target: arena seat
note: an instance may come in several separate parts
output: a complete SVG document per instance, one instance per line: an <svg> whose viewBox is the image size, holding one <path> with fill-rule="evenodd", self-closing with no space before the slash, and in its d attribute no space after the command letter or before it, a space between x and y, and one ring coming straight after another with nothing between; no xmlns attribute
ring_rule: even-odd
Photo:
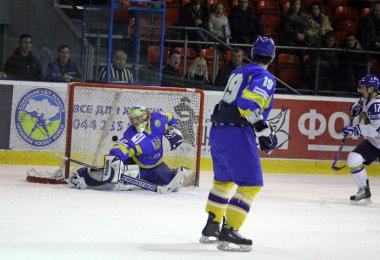
<svg viewBox="0 0 380 260"><path fill-rule="evenodd" d="M160 46L158 45L152 45L148 47L148 63L159 63L160 59ZM164 46L163 55L163 64L166 64L167 56L167 48L168 47Z"/></svg>
<svg viewBox="0 0 380 260"><path fill-rule="evenodd" d="M264 36L271 37L275 42L275 44L278 40L278 38L275 27L264 26Z"/></svg>
<svg viewBox="0 0 380 260"><path fill-rule="evenodd" d="M262 0L258 2L257 10L257 14L260 16L262 14L273 14L280 15L281 11L279 5L276 1L268 0Z"/></svg>
<svg viewBox="0 0 380 260"><path fill-rule="evenodd" d="M331 8L334 10L337 6L349 6L349 1L351 0L328 0L327 3L330 7Z"/></svg>
<svg viewBox="0 0 380 260"><path fill-rule="evenodd" d="M375 58L371 58L369 62L370 68L370 73L377 75L380 75L380 66L378 62Z"/></svg>
<svg viewBox="0 0 380 260"><path fill-rule="evenodd" d="M191 61L195 59L197 57L196 53L193 48L188 47L187 50L187 58L188 62L190 59ZM175 50L176 51L180 53L182 61L183 59L184 61L185 49L184 47L176 47Z"/></svg>
<svg viewBox="0 0 380 260"><path fill-rule="evenodd" d="M279 79L290 85L298 83L299 79L299 59L297 55L289 54L279 54L278 57L277 67L279 72Z"/></svg>
<svg viewBox="0 0 380 260"><path fill-rule="evenodd" d="M179 8L171 7L167 7L166 10L166 15L165 20L168 21L173 22L171 23L176 24L178 22L179 16Z"/></svg>
<svg viewBox="0 0 380 260"><path fill-rule="evenodd" d="M348 6L337 6L335 10L335 20L334 27L336 31L343 31L355 33L357 32L359 19L358 15L355 9L355 8Z"/></svg>
<svg viewBox="0 0 380 260"><path fill-rule="evenodd" d="M344 31L336 31L335 34L336 41L340 44L342 44L343 43L346 36L348 32Z"/></svg>
<svg viewBox="0 0 380 260"><path fill-rule="evenodd" d="M324 0L302 0L302 5L304 8L308 8L310 6L314 3L319 3L322 7L323 1Z"/></svg>

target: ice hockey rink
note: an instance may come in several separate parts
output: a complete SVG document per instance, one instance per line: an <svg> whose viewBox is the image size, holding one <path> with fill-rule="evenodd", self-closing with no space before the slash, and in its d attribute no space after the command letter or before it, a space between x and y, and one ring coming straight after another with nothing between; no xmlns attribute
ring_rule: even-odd
<svg viewBox="0 0 380 260"><path fill-rule="evenodd" d="M370 177L370 183L373 203L369 205L351 205L348 197L356 192L356 188L350 175L265 174L265 186L256 198L240 234L253 239L253 249L250 253L228 252L219 251L215 245L205 245L197 242L207 217L204 209L212 178L212 172L201 172L200 188L183 188L180 192L162 195L142 190L122 192L71 189L64 185L31 184L25 181L27 166L0 166L0 259L36 259L40 260L63 259L105 259L109 260L116 259L247 259L255 260L300 259L304 260L321 259L347 260L362 259L380 259L380 177Z"/></svg>

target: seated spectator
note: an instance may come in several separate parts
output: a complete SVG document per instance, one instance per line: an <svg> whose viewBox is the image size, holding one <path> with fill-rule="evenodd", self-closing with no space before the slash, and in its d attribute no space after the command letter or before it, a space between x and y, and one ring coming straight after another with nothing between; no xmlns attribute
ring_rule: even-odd
<svg viewBox="0 0 380 260"><path fill-rule="evenodd" d="M363 48L367 50L380 51L380 3L374 3L370 10L370 14L360 19L358 29L358 38L362 44Z"/></svg>
<svg viewBox="0 0 380 260"><path fill-rule="evenodd" d="M35 56L31 53L32 43L32 36L28 34L22 34L19 38L19 47L17 47L11 56L7 60L4 67L4 71L6 74L9 80L19 80L38 81L42 80L42 72L40 63Z"/></svg>
<svg viewBox="0 0 380 260"><path fill-rule="evenodd" d="M227 64L222 67L218 72L217 76L213 85L221 87L219 90L223 90L226 85L231 72L236 69L244 65L243 62L244 56L244 52L241 48L237 48L232 50L232 60Z"/></svg>
<svg viewBox="0 0 380 260"><path fill-rule="evenodd" d="M340 85L338 86L338 90L347 92L356 93L357 91L357 83L362 76L366 73L366 65L367 67L366 59L366 55L359 53L348 52L340 53L339 62L340 64L339 69L341 73L340 78ZM361 51L363 50L359 42L353 33L348 33L345 38L343 43L342 48L348 51Z"/></svg>
<svg viewBox="0 0 380 260"><path fill-rule="evenodd" d="M208 10L201 6L201 0L190 0L189 4L180 9L180 12L178 24L180 26L191 27L195 27L202 28L207 30L208 24ZM204 42L208 40L208 36L203 31L199 30L190 30L187 32L188 40L193 41L200 41ZM198 54L203 46L200 44L192 44L191 46Z"/></svg>
<svg viewBox="0 0 380 260"><path fill-rule="evenodd" d="M322 39L326 32L330 31L334 31L329 20L329 18L326 14L322 13L321 12L321 5L318 3L313 3L310 7L311 11L311 15L308 21L308 29L306 32L306 40L309 46L314 46L316 47L320 45Z"/></svg>
<svg viewBox="0 0 380 260"><path fill-rule="evenodd" d="M179 68L179 67L181 60L181 56L179 52L175 51L174 51L169 54L169 59L168 63L164 68L162 71L162 86L166 86L170 87L181 86L181 84L178 84L178 79L180 79Z"/></svg>
<svg viewBox="0 0 380 260"><path fill-rule="evenodd" d="M331 51L322 51L318 52L314 51L310 53L308 60L304 62L303 68L304 82L304 87L310 89L314 89L314 83L316 79L316 71L318 63L318 58L320 59L319 64L319 90L328 90L330 91L334 89L339 80L337 77L339 69L338 53L334 51L330 50ZM329 31L324 35L320 48L332 48L339 49L340 47L336 40L335 34L333 31Z"/></svg>
<svg viewBox="0 0 380 260"><path fill-rule="evenodd" d="M228 19L225 13L225 9L223 4L221 3L217 3L213 9L211 14L210 17L208 26L209 28L210 33L222 40L228 42L231 36L230 33L230 28Z"/></svg>
<svg viewBox="0 0 380 260"><path fill-rule="evenodd" d="M185 78L190 79L197 81L200 81L207 84L211 84L211 78L207 70L207 65L206 60L202 57L197 57L193 62L190 67L188 72Z"/></svg>
<svg viewBox="0 0 380 260"><path fill-rule="evenodd" d="M306 36L308 28L308 21L311 19L309 14L306 13L301 10L301 0L291 0L291 4L290 8L288 12L284 14L281 20L278 32L279 40L279 45L292 46L306 46L310 44L308 44Z"/></svg>
<svg viewBox="0 0 380 260"><path fill-rule="evenodd" d="M61 82L69 82L82 81L82 77L80 69L77 64L70 60L70 47L66 45L60 45L57 49L58 57L55 62L48 64L47 72L46 81Z"/></svg>
<svg viewBox="0 0 380 260"><path fill-rule="evenodd" d="M124 51L120 50L113 52L112 59L112 64L110 67L110 75L109 77L111 82L117 82L132 83L134 82L133 77L133 75L130 70L126 68L127 55ZM107 82L107 68L105 67L100 71L99 76L99 81L102 82Z"/></svg>
<svg viewBox="0 0 380 260"><path fill-rule="evenodd" d="M248 7L248 0L239 0L238 5L233 8L230 13L229 21L231 29L232 38L233 42L237 43L246 44L252 44L258 36L263 36L263 26L256 14L247 9Z"/></svg>

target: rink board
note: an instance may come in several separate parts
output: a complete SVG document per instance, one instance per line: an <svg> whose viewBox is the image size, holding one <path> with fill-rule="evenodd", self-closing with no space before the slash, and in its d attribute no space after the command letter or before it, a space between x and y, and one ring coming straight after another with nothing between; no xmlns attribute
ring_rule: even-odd
<svg viewBox="0 0 380 260"><path fill-rule="evenodd" d="M279 147L270 155L261 152L264 172L332 174L348 173L347 167L337 172L331 171L331 165L342 138L341 130L344 125L348 124L350 115L348 109L350 105L355 99L350 98L280 95L276 95L274 106L268 120L274 127L279 140ZM0 107L3 117L0 122L0 126L4 134L0 140L0 164L53 165L60 165L61 161L54 157L54 153L63 153L65 141L65 132L67 109L66 94L68 85L63 83L53 83L2 81L0 85L0 99L12 99L12 109L8 107ZM215 104L221 99L223 92L211 92L205 91L205 100L202 145L202 151L201 170L212 170L209 142L209 131L211 126L210 117ZM26 112L30 111L31 99L47 113L54 112L49 125L49 131L54 127L56 134L44 139L39 129L32 131L33 124L26 124L31 120ZM347 140L340 159L345 160L349 151L353 150L362 140L361 138ZM368 167L369 175L380 175L380 168L378 163ZM21 126L28 129L33 134L27 135L20 131ZM361 119L356 118L353 125L361 123ZM85 113L89 111L78 111L78 113Z"/></svg>

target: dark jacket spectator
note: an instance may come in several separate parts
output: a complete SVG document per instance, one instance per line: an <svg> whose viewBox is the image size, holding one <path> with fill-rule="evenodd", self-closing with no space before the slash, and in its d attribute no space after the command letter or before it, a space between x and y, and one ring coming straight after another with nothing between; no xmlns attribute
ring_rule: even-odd
<svg viewBox="0 0 380 260"><path fill-rule="evenodd" d="M223 90L226 85L231 72L235 69L241 67L243 64L244 52L242 49L238 48L233 50L232 54L232 58L231 62L230 62L224 66L219 70L216 78L214 84L215 86L222 87L218 90Z"/></svg>
<svg viewBox="0 0 380 260"><path fill-rule="evenodd" d="M174 87L178 87L182 86L180 75L179 72L179 66L181 61L181 57L179 52L175 51L169 54L169 61L162 71L162 86Z"/></svg>
<svg viewBox="0 0 380 260"><path fill-rule="evenodd" d="M185 5L182 9L181 7L178 24L180 26L202 28L206 30L208 29L208 10L201 6L201 0L191 0L189 5ZM188 30L188 40L195 41L207 41L208 37L203 31L199 30ZM192 45L195 51L199 53L199 52L202 47L203 46L199 44L195 44L197 45Z"/></svg>
<svg viewBox="0 0 380 260"><path fill-rule="evenodd" d="M301 10L301 0L291 0L291 7L288 12L284 14L281 20L280 25L278 32L280 45L293 46L307 46L306 36L308 27L308 22L310 18L310 15L306 13Z"/></svg>
<svg viewBox="0 0 380 260"><path fill-rule="evenodd" d="M246 44L251 44L259 35L262 36L263 34L263 26L256 14L247 9L248 5L248 0L238 0L238 6L234 7L231 11L230 15L229 20L231 31L233 41L237 43Z"/></svg>
<svg viewBox="0 0 380 260"><path fill-rule="evenodd" d="M334 89L339 81L338 77L337 77L339 69L338 65L339 63L338 56L338 52L332 50L326 51L312 51L307 59L302 66L304 78L305 88L314 89L314 85L312 84L316 79L316 72L317 66L319 63L319 90L334 90ZM336 40L335 34L333 31L329 31L324 35L320 48L332 48L339 49L340 47Z"/></svg>
<svg viewBox="0 0 380 260"><path fill-rule="evenodd" d="M361 51L363 50L359 42L353 33L348 33L345 38L343 45L342 43L342 48L348 51L339 54L340 72L341 72L339 89L337 90L354 93L357 92L357 84L359 80L366 72L366 65L367 67L366 59L366 55L360 53L348 52L349 51Z"/></svg>
<svg viewBox="0 0 380 260"><path fill-rule="evenodd" d="M77 64L70 60L70 50L69 46L65 45L60 45L57 50L58 54L58 59L54 62L49 64L47 70L47 75L46 80L56 82L67 82L82 81L82 77L81 72Z"/></svg>
<svg viewBox="0 0 380 260"><path fill-rule="evenodd" d="M359 21L358 32L358 38L362 45L364 49L368 50L379 51L380 51L380 3L375 3L371 9L371 13L368 15L364 17Z"/></svg>
<svg viewBox="0 0 380 260"><path fill-rule="evenodd" d="M31 50L32 44L32 37L27 34L22 34L19 39L19 43L20 45L7 60L4 67L4 71L8 79L13 80L19 80L38 81L42 80L42 73L41 66L39 62L36 57L32 54Z"/></svg>

